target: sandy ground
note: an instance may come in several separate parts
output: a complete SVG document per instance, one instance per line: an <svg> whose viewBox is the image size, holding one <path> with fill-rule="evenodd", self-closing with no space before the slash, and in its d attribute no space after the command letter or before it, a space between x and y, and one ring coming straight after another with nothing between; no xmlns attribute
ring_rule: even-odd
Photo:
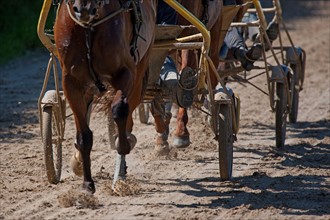
<svg viewBox="0 0 330 220"><path fill-rule="evenodd" d="M92 171L97 188L94 196L84 195L79 189L82 180L74 176L69 167L69 161L73 151L74 125L72 117L67 118L65 138L63 145L63 165L61 182L56 185L49 184L46 177L43 158L43 152L38 121L37 103L49 55L43 51L32 52L0 68L0 188L0 219L330 219L330 56L329 1L289 1L283 4L285 22L295 43L307 51L307 67L304 88L300 94L300 104L297 124L288 124L286 144L283 149L275 149L275 115L270 110L268 97L249 85L230 84L241 97L241 126L234 149L233 177L231 181L220 182L217 145L210 129L198 114L188 122L192 143L186 150L172 149L168 158L158 158L154 156L154 144L155 132L152 121L147 125L135 120L134 132L138 139L138 144L127 158L129 179L131 183L131 195L114 195L109 188L113 176L115 152L109 149L107 130L102 113L93 114L91 127L94 132L94 146L92 154ZM254 83L265 86L265 77L253 79ZM174 118L171 125L171 133L175 124Z"/></svg>

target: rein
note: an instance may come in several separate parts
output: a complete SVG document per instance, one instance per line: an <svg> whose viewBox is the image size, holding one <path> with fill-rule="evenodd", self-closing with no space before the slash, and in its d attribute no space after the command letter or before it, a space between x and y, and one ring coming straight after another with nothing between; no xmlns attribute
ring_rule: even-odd
<svg viewBox="0 0 330 220"><path fill-rule="evenodd" d="M101 93L106 91L106 88L99 79L95 73L92 63L91 50L90 50L92 42L91 41L91 29L88 29L88 30L85 35L86 39L87 55L89 71L95 83L95 85Z"/></svg>

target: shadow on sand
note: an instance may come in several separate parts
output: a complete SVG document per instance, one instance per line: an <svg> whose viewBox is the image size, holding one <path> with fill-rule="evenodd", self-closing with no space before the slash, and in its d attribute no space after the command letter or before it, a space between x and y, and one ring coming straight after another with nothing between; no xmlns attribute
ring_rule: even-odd
<svg viewBox="0 0 330 220"><path fill-rule="evenodd" d="M330 176L308 174L304 175L289 175L272 177L263 172L251 172L251 176L243 176L234 178L230 181L220 182L220 178L210 177L185 181L178 179L171 179L171 185L176 186L188 186L189 190L178 190L184 194L196 197L218 197L208 204L193 203L191 204L176 204L175 206L182 208L203 207L213 208L222 207L228 209L243 206L251 210L273 207L282 210L283 214L292 215L321 215L330 214L330 202L327 198L330 196L329 185L325 184ZM263 158L272 157L281 157L280 161L276 162L272 168L280 171L289 167L297 169L302 169L307 170L311 168L316 168L330 170L330 143L329 121L324 120L316 122L300 122L290 126L290 130L294 132L294 136L303 139L314 138L318 140L316 144L312 144L302 141L301 143L293 145L287 145L281 149L274 149L270 151L266 151L262 148L256 149L248 149L238 148L236 151L248 152L259 155Z"/></svg>

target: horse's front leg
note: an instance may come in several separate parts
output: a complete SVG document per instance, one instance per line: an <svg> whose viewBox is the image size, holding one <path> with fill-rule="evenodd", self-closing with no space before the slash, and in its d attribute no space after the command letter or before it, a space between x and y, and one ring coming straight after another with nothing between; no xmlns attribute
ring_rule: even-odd
<svg viewBox="0 0 330 220"><path fill-rule="evenodd" d="M63 87L64 91L73 113L77 130L76 135L76 140L75 145L76 151L73 156L71 160L71 167L75 174L84 178L83 183L83 188L92 193L96 192L95 191L95 187L93 179L92 181L91 168L90 170L91 165L90 154L92 149L93 141L93 136L92 132L89 128L89 107L92 102L92 95L88 95L82 91L84 87L76 83L74 79L72 79L68 76L64 76L63 81Z"/></svg>
<svg viewBox="0 0 330 220"><path fill-rule="evenodd" d="M129 143L127 138L126 127L129 114L129 105L126 97L121 90L118 90L112 102L111 109L114 121L116 122L118 129L118 136L116 142L116 146L118 154L123 155L129 154L131 147Z"/></svg>
<svg viewBox="0 0 330 220"><path fill-rule="evenodd" d="M118 136L116 140L116 146L118 154L116 160L116 164L113 183L113 189L116 182L121 179L123 181L126 177L127 169L125 156L130 153L137 141L136 137L131 133L131 129L127 129L127 124L131 124L131 118L132 118L128 103L127 98L121 90L118 90L113 100L111 108L114 120L117 125L118 129Z"/></svg>
<svg viewBox="0 0 330 220"><path fill-rule="evenodd" d="M75 172L76 169L76 174L80 175L79 174L79 170L82 165L82 172L84 177L83 184L83 188L92 193L96 192L95 191L95 187L94 182L92 178L91 171L90 167L91 167L90 153L91 153L93 142L93 136L92 132L89 128L89 127L84 125L81 129L77 129L76 140L75 146L77 150L73 156L74 160L70 160L72 161L72 167ZM80 120L84 120L86 119L82 119Z"/></svg>

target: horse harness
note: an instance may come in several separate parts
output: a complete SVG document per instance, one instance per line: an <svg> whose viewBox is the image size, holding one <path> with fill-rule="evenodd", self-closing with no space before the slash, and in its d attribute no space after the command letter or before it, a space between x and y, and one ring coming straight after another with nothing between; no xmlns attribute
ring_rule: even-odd
<svg viewBox="0 0 330 220"><path fill-rule="evenodd" d="M101 19L91 23L85 24L79 21L72 13L70 9L70 4L74 4L74 0L65 0L68 10L70 16L73 21L82 27L86 30L85 35L86 39L87 55L89 70L90 74L94 81L96 86L101 93L107 91L103 83L98 79L92 65L91 49L92 41L91 36L93 31L96 26L109 20L119 14L125 11L132 11L132 12L133 36L132 40L130 44L130 53L136 63L138 62L139 58L139 54L137 46L137 41L139 37L143 40L145 40L139 33L141 27L143 22L142 18L141 7L141 2L144 0L118 0L121 7ZM209 19L208 11L209 1L215 1L213 0L202 0L204 9L203 12L202 21L205 25L208 23ZM110 0L95 0L98 7L108 4ZM54 5L59 2L59 0L53 0Z"/></svg>
<svg viewBox="0 0 330 220"><path fill-rule="evenodd" d="M130 45L130 53L137 64L139 59L139 55L137 47L137 41L139 37L144 40L145 40L139 33L141 27L143 22L142 18L141 7L140 5L142 0L118 0L120 4L120 8L114 11L103 18L87 24L82 23L77 19L75 17L72 13L70 9L70 3L73 4L75 0L65 0L68 10L70 16L73 21L85 29L85 41L87 49L87 55L89 70L90 74L94 81L96 86L101 93L106 91L106 87L102 83L97 77L92 65L91 49L92 43L92 32L94 31L94 27L109 20L119 14L123 12L128 11L132 13L133 35ZM108 4L110 0L95 0L98 7Z"/></svg>

